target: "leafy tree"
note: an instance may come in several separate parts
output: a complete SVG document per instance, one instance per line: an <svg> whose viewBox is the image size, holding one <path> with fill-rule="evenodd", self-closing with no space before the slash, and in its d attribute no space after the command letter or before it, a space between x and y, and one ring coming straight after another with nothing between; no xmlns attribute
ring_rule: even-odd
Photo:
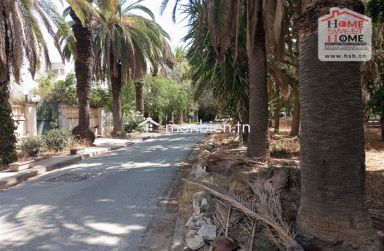
<svg viewBox="0 0 384 251"><path fill-rule="evenodd" d="M156 117L161 117L166 116L168 113L173 111L166 111L169 106L170 96L168 96L170 90L169 85L170 80L165 78L161 76L157 76L153 77L149 77L145 78L144 83L144 92L145 112L147 116Z"/></svg>
<svg viewBox="0 0 384 251"><path fill-rule="evenodd" d="M78 106L78 100L76 94L76 83L75 78L73 74L68 74L64 80L57 81L55 74L51 74L46 77L39 80L38 94L42 97L44 102L51 103L57 103L69 105L74 106Z"/></svg>
<svg viewBox="0 0 384 251"><path fill-rule="evenodd" d="M145 78L144 89L145 111L147 115L152 117L156 119L162 118L166 116L171 117L173 112L178 115L177 119L179 123L183 122L183 115L185 111L191 108L192 104L192 96L189 90L189 83L178 83L172 79L161 76L157 76L153 77L149 77Z"/></svg>
<svg viewBox="0 0 384 251"><path fill-rule="evenodd" d="M90 106L93 107L103 107L108 110L111 111L112 111L112 94L109 89L107 89L98 87L94 89L93 89L90 94Z"/></svg>

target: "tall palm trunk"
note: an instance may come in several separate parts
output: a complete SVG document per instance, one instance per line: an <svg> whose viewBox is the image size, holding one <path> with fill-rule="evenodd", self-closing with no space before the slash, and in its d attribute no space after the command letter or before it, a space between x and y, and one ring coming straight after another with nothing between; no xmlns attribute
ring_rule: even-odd
<svg viewBox="0 0 384 251"><path fill-rule="evenodd" d="M95 135L90 128L90 105L89 103L90 87L93 75L93 66L94 60L93 43L91 22L89 17L86 26L83 26L80 20L72 9L71 11L71 16L74 21L72 27L76 40L76 49L77 51L75 59L75 71L77 83L77 95L79 103L79 124L74 128L72 133L78 138L85 140L90 144L94 143Z"/></svg>
<svg viewBox="0 0 384 251"><path fill-rule="evenodd" d="M298 90L294 90L294 108L292 122L291 130L290 132L290 136L298 136L300 128L300 105L299 94Z"/></svg>
<svg viewBox="0 0 384 251"><path fill-rule="evenodd" d="M258 22L255 35L252 37L248 34L247 43L249 74L249 117L250 133L248 137L248 145L247 152L250 157L266 157L269 151L268 138L268 104L267 81L267 63L266 58L265 35L264 25L262 11L259 10L257 14L258 16ZM260 5L258 9L262 9ZM248 29L248 33L250 33L249 28Z"/></svg>
<svg viewBox="0 0 384 251"><path fill-rule="evenodd" d="M279 86L276 86L275 94L274 107L273 115L274 117L274 130L275 132L279 132L280 120L280 90Z"/></svg>
<svg viewBox="0 0 384 251"><path fill-rule="evenodd" d="M135 95L136 107L136 111L141 112L139 113L144 114L144 104L143 87L143 83L139 82L136 82L135 85Z"/></svg>
<svg viewBox="0 0 384 251"><path fill-rule="evenodd" d="M383 143L384 141L384 105L383 103L383 108L380 119L381 129L381 137Z"/></svg>
<svg viewBox="0 0 384 251"><path fill-rule="evenodd" d="M0 171L2 164L8 164L12 162L17 160L16 147L16 143L17 141L14 132L16 128L12 116L12 108L10 102L9 103L10 97L9 87L10 85L10 68L9 57L11 54L11 52L8 29L8 23L5 21L7 13L5 13L5 9L3 9L4 13L0 13L0 20L2 20L3 24L0 24L0 28L5 29L5 37L0 39L5 39L4 61L0 61L0 143Z"/></svg>
<svg viewBox="0 0 384 251"><path fill-rule="evenodd" d="M366 204L365 187L365 166L363 116L362 93L360 79L360 63L354 62L322 62L318 60L318 50L317 17L329 12L329 7L336 5L340 2L346 3L343 7L361 11L363 7L359 1L351 0L347 1L319 1L307 9L299 21L301 26L300 43L300 100L302 105L301 116L301 182L300 205L297 218L297 229L301 235L317 241L313 246L330 245L337 250L380 250L376 235L371 225Z"/></svg>
<svg viewBox="0 0 384 251"><path fill-rule="evenodd" d="M117 73L111 75L112 92L113 98L113 120L114 126L112 134L115 136L121 136L125 133L123 132L122 111L122 67L120 63L119 63L115 66L117 70Z"/></svg>

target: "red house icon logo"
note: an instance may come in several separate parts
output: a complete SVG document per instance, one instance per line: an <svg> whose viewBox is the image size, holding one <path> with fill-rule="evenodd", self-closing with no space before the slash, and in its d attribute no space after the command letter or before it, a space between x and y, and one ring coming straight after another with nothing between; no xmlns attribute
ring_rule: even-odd
<svg viewBox="0 0 384 251"><path fill-rule="evenodd" d="M368 20L367 17L356 12L346 9L332 8L331 10L331 14L327 17L320 21L322 22L331 20L343 15L347 15L357 19L361 21L368 22L369 22L369 18Z"/></svg>
<svg viewBox="0 0 384 251"><path fill-rule="evenodd" d="M348 9L332 8L330 10L330 14L320 17L318 22L319 42L319 59L323 61L367 61L371 59L372 29L371 19L368 17Z"/></svg>

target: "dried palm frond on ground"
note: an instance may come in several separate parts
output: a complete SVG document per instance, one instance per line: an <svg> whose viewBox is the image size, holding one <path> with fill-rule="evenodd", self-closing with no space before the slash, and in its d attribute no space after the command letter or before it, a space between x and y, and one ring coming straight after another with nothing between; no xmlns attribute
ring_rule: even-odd
<svg viewBox="0 0 384 251"><path fill-rule="evenodd" d="M208 167L208 175L200 180L226 189L217 190L237 198L236 194L240 194L244 200L252 200L255 189L251 189L254 183L270 183L275 191L279 191L283 218L288 226L294 225L299 204L300 179L299 156L293 155L276 158L271 158L267 164L258 162L246 157L246 149L233 141L233 135L219 134L211 134L204 143L200 144L200 153L195 162L191 164L190 170L201 163ZM219 234L226 235L236 239L246 251L252 245L254 250L276 250L276 246L269 241L267 231L260 230L266 230L259 221L249 218L240 210L224 199L219 198L217 203L213 203L213 218ZM384 147L368 150L366 155L367 173L367 193L369 210L374 228L379 231L384 231L384 172L383 159ZM184 187L191 195L203 189L198 186L186 182ZM188 195L185 201L185 214L189 216L191 212L191 200ZM288 135L279 134L272 137L272 142L287 139L294 141ZM253 243L249 243L248 237L252 235L252 222L259 222L255 227L256 234ZM241 214L246 217L239 218L236 214ZM231 223L227 228L227 220ZM228 220L228 211L231 213ZM367 144L373 143L368 140ZM279 142L274 145L281 145ZM207 183L199 182L204 185Z"/></svg>
<svg viewBox="0 0 384 251"><path fill-rule="evenodd" d="M231 227L233 227L242 219L243 215L240 211L225 203L220 200L216 199L214 202L214 220L219 231L218 230L218 235L225 234L223 235L228 236L228 232Z"/></svg>
<svg viewBox="0 0 384 251"><path fill-rule="evenodd" d="M264 183L265 189L257 188L258 194L256 194L258 198L247 198L243 196L232 194L224 189L215 186L211 184L204 184L184 179L185 182L198 187L207 191L214 196L240 211L254 220L260 222L267 234L271 239L280 249L287 250L302 250L301 246L295 241L295 236L291 231L287 224L282 220L281 213L281 208L278 195L270 183ZM280 213L280 217L276 215Z"/></svg>

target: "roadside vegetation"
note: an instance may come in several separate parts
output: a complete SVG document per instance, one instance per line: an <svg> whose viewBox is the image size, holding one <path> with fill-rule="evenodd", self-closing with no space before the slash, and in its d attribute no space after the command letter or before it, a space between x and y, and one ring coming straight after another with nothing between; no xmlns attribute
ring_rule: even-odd
<svg viewBox="0 0 384 251"><path fill-rule="evenodd" d="M62 13L50 0L0 0L0 164L6 166L18 159L17 146L28 157L37 157L49 152L61 152L69 147L93 145L95 135L90 127L90 107L102 107L111 114L111 137L124 137L129 133L142 130L138 125L147 116L160 124L210 121L249 124L252 131L238 135L212 134L202 144L196 160L188 165L192 173L184 176L185 185L181 195L181 212L186 216L192 215L186 238L187 244L196 244L194 250L227 242L247 250L382 250L384 225L383 167L384 115L384 6L381 0L344 0L340 1L300 0L254 0L205 0L175 1L163 0L161 12L168 8L174 8L173 19L185 18L188 22L185 48L171 48L169 36L155 20L153 12L138 1L113 0L65 0L67 7ZM49 66L48 48L42 29L48 31L64 61L74 60L75 71L63 80L56 80L54 75L41 78L39 87L34 93L41 96L44 107L59 103L79 107L78 125L70 132L61 130L55 125L42 136L27 138L18 143L14 132L16 127L11 114L10 80L21 82L22 68L26 65L29 73L34 77L42 62ZM373 59L367 62L322 62L317 59L317 19L336 6L350 9L371 17L373 22ZM203 226L197 221L206 223L204 228L215 229L213 236L209 234L202 235L194 228ZM195 197L197 192L205 195Z"/></svg>

